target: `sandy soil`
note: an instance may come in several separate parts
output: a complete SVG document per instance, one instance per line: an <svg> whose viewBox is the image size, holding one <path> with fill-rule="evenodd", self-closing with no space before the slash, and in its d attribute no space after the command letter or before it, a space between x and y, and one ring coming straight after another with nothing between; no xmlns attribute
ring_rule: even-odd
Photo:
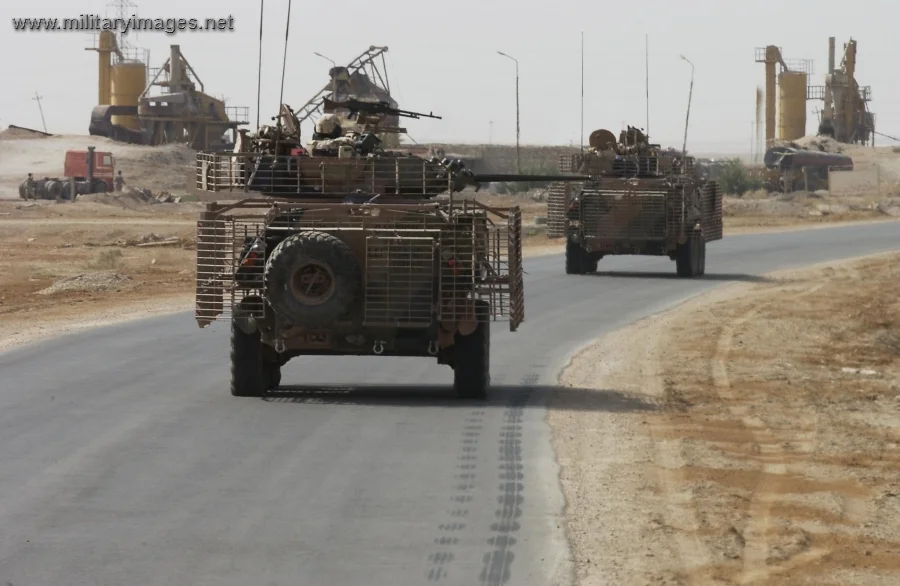
<svg viewBox="0 0 900 586"><path fill-rule="evenodd" d="M170 305L173 311L189 308L193 289L195 222L202 203L150 204L125 197L70 203L9 201L0 203L0 271L0 349L51 335L63 328L81 327L85 323L142 317L149 311L159 313ZM498 207L520 205L523 209L525 257L555 254L564 250L562 241L547 239L542 227L533 224L535 218L545 213L545 204L520 197L479 195L479 199ZM798 224L751 221L744 226L726 217L726 233L786 229ZM53 285L65 289L56 292L40 293ZM834 223L823 220L815 224L823 226Z"/></svg>
<svg viewBox="0 0 900 586"><path fill-rule="evenodd" d="M85 202L68 204L40 201L36 202L0 202L0 350L76 327L128 317L139 317L188 307L194 275L195 204L158 204L139 211Z"/></svg>
<svg viewBox="0 0 900 586"><path fill-rule="evenodd" d="M615 333L579 354L564 372L563 385L598 391L554 400L549 413L567 503L568 533L573 545L579 585L612 584L896 584L900 561L900 308L895 292L900 273L900 254L894 253L774 274L764 281L724 286Z"/></svg>

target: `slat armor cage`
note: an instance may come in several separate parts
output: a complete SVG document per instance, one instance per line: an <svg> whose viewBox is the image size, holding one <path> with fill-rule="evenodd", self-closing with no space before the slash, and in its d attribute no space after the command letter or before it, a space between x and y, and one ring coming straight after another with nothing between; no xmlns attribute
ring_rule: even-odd
<svg viewBox="0 0 900 586"><path fill-rule="evenodd" d="M241 265L241 256L250 240L262 243L257 253L264 256L265 237L311 230L332 234L350 245L360 266L363 284L356 305L363 326L384 327L427 327L436 321L453 322L474 318L478 321L508 320L510 330L515 331L524 319L521 219L520 208L490 208L476 202L366 205L315 201L288 202L251 198L226 205L211 204L197 223L197 272L195 316L201 327L240 308L242 315L263 318L265 311L266 288L262 263L253 269ZM488 304L472 304L477 299Z"/></svg>
<svg viewBox="0 0 900 586"><path fill-rule="evenodd" d="M216 193L239 192L256 192L274 196L283 195L310 197L342 198L356 193L428 198L446 192L450 184L446 169L439 163L413 156L346 157L304 157L285 155L267 155L256 153L214 153L200 152L196 157L195 185L198 190Z"/></svg>

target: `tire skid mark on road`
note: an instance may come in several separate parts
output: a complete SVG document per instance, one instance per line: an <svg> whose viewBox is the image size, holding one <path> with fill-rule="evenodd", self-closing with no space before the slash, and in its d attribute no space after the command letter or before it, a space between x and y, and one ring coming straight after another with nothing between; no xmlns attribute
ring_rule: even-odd
<svg viewBox="0 0 900 586"><path fill-rule="evenodd" d="M471 501L477 475L477 454L484 424L485 408L479 407L469 411L464 421L463 429L460 435L460 447L455 468L453 494L450 499L451 505L447 512L447 521L438 525L439 536L434 539L436 550L428 556L428 569L426 575L429 582L439 582L448 577L447 565L455 560L455 550L460 540L456 535L466 527L465 520L469 513L468 505Z"/></svg>
<svg viewBox="0 0 900 586"><path fill-rule="evenodd" d="M497 502L499 507L495 512L495 519L490 528L492 536L487 542L492 549L484 555L483 567L479 578L481 586L496 586L509 583L511 566L515 558L513 550L518 541L513 535L521 529L519 520L523 513L524 472L522 439L525 408L532 394L528 388L534 386L539 380L538 375L530 374L522 378L520 386L511 396L504 411L499 440L498 491Z"/></svg>

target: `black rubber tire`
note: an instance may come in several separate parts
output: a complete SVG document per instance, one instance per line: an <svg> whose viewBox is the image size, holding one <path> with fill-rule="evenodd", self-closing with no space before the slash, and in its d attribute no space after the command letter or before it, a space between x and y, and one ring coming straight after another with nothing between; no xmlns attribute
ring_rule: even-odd
<svg viewBox="0 0 900 586"><path fill-rule="evenodd" d="M260 397L268 387L264 369L262 346L259 331L249 335L241 329L233 320L231 326L231 395L239 397Z"/></svg>
<svg viewBox="0 0 900 586"><path fill-rule="evenodd" d="M699 275L700 265L700 258L703 239L701 233L697 231L693 231L689 235L684 245L679 246L676 255L676 271L678 276L684 278L691 278Z"/></svg>
<svg viewBox="0 0 900 586"><path fill-rule="evenodd" d="M56 180L45 181L43 187L47 199L54 200L61 197L63 193L64 183ZM37 192L36 190L36 196L40 198Z"/></svg>
<svg viewBox="0 0 900 586"><path fill-rule="evenodd" d="M706 248L706 240L702 236L699 240L700 252L699 256L700 258L700 268L698 273L699 277L705 274Z"/></svg>
<svg viewBox="0 0 900 586"><path fill-rule="evenodd" d="M266 386L266 390L273 390L278 388L281 383L281 367L278 363L268 362L263 362L263 369Z"/></svg>
<svg viewBox="0 0 900 586"><path fill-rule="evenodd" d="M488 316L486 321L479 322L475 331L467 336L456 333L454 339L453 366L454 370L454 391L458 399L476 400L481 401L487 399L490 383L490 312L489 307L476 308L476 315L483 315ZM477 301L479 305L488 306L487 302Z"/></svg>
<svg viewBox="0 0 900 586"><path fill-rule="evenodd" d="M77 186L76 189L76 193L72 194L71 185L69 182L62 182L59 194L59 198L65 201L72 201L77 198Z"/></svg>
<svg viewBox="0 0 900 586"><path fill-rule="evenodd" d="M587 273L596 271L597 265L597 260L592 258L590 254L581 247L578 243L571 240L567 240L566 245L565 266L566 274L573 274L582 275Z"/></svg>
<svg viewBox="0 0 900 586"><path fill-rule="evenodd" d="M103 179L94 178L91 185L91 193L108 193L108 188L107 184Z"/></svg>
<svg viewBox="0 0 900 586"><path fill-rule="evenodd" d="M274 311L292 325L310 328L324 327L332 323L347 311L357 298L361 287L361 271L353 252L344 241L328 233L309 230L292 235L277 245L271 254L266 265L264 277L268 301ZM329 271L333 286L324 302L313 305L305 304L293 294L290 285L293 274L313 261L324 266Z"/></svg>

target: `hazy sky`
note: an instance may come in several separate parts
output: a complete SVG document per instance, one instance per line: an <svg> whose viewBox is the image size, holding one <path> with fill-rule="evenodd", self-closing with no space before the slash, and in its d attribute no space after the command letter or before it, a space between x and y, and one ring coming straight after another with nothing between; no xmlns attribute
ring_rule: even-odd
<svg viewBox="0 0 900 586"><path fill-rule="evenodd" d="M781 1L645 0L641 3L561 0L535 4L510 0L464 0L430 3L408 0L293 1L284 100L298 108L327 82L329 63L314 55L314 50L344 64L371 45L387 45L391 92L403 108L440 114L444 120L411 120L406 125L416 141L487 142L493 120L493 143L515 143L515 63L496 54L499 49L519 59L522 143L528 144L580 144L580 42L584 28L584 134L603 126L617 133L624 121L640 126L645 124L644 35L650 35L650 130L654 141L681 146L691 69L678 55L684 53L696 66L687 148L702 152L749 152L756 86L764 84L763 65L754 62L754 47L775 44L782 47L786 59L814 59L813 84L822 84L827 62L827 37L836 36L838 54L850 36L858 40L858 81L872 87L878 131L900 137L900 77L897 73L900 38L896 33L900 4L897 0L803 0ZM13 32L12 18L77 17L83 13L106 14L108 0L34 0L28 2L0 1L0 71L5 82L0 97L0 126L42 127L34 92L40 93L49 132L86 134L91 110L97 99L97 53L83 51L91 36L80 32ZM139 18L235 18L233 32L144 32L128 36L132 44L150 49L151 67L160 67L168 55L168 45L177 43L212 95L227 97L229 105L248 106L255 126L259 0L144 0L137 5ZM288 0L265 1L261 110L264 121L277 111ZM807 134L815 133L818 102L809 102Z"/></svg>

